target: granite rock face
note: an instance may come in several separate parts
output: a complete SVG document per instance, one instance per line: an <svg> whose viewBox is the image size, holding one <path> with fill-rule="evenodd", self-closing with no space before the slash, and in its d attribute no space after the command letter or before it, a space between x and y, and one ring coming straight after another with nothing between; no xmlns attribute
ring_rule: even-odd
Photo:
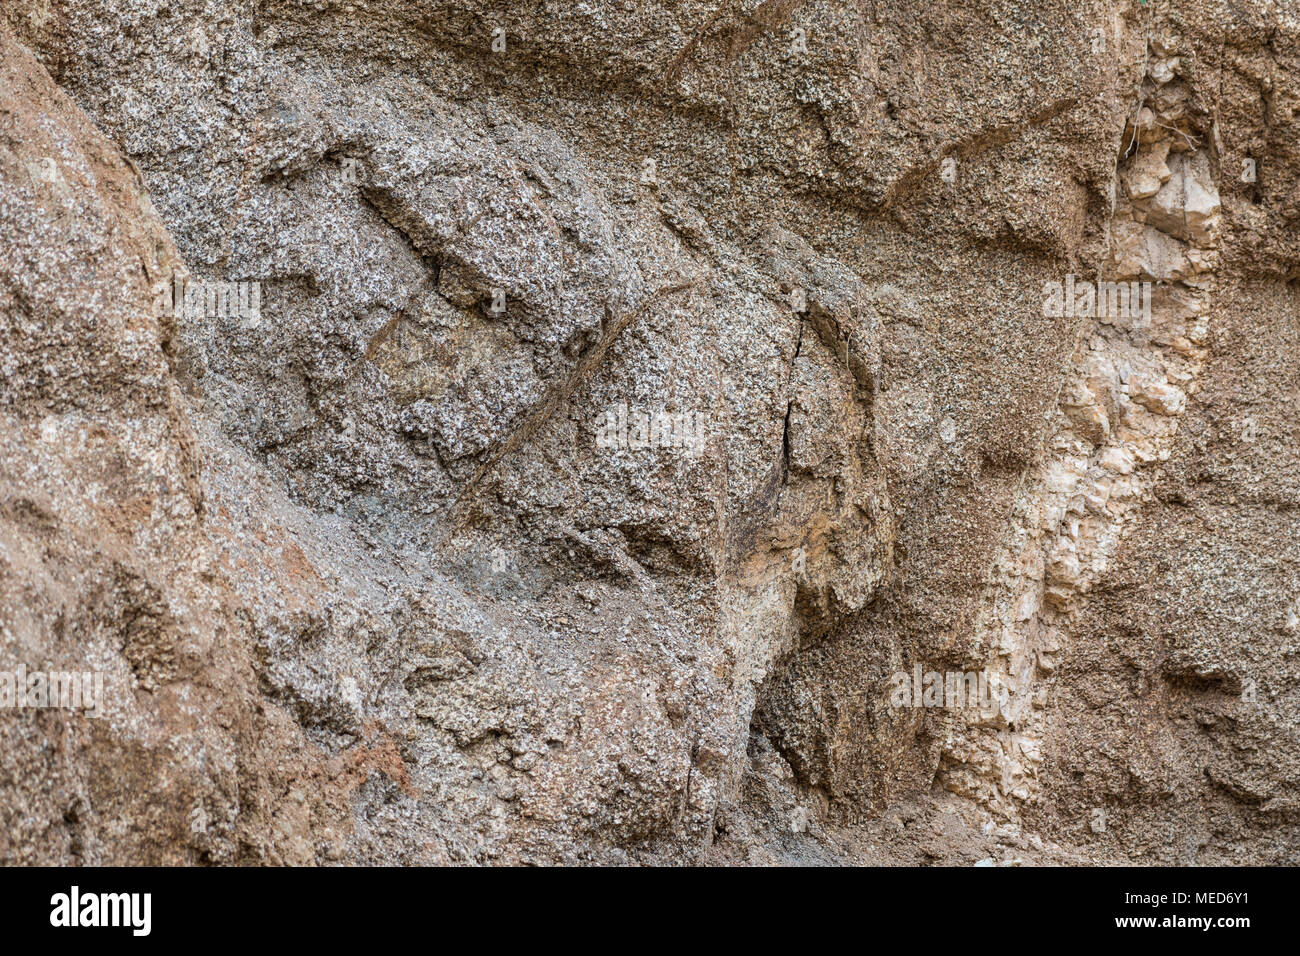
<svg viewBox="0 0 1300 956"><path fill-rule="evenodd" d="M913 5L783 1L558 6L398 0L0 0L0 360L0 860L9 863L1300 863L1300 371L1300 15L1272 2ZM15 698L2 676L86 674L96 704Z"/></svg>

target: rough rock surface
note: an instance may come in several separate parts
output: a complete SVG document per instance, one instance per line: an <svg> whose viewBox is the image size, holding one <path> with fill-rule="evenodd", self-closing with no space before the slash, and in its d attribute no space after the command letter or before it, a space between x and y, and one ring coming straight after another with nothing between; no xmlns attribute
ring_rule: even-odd
<svg viewBox="0 0 1300 956"><path fill-rule="evenodd" d="M1290 0L917 4L800 0L556 5L406 0L0 0L0 670L96 671L105 681L102 716L52 706L0 711L0 861L8 863L1299 863L1300 840L1300 12ZM915 668L987 678L992 707L898 706L890 684ZM1069 281L1150 284L1146 310L1047 309L1044 290Z"/></svg>

